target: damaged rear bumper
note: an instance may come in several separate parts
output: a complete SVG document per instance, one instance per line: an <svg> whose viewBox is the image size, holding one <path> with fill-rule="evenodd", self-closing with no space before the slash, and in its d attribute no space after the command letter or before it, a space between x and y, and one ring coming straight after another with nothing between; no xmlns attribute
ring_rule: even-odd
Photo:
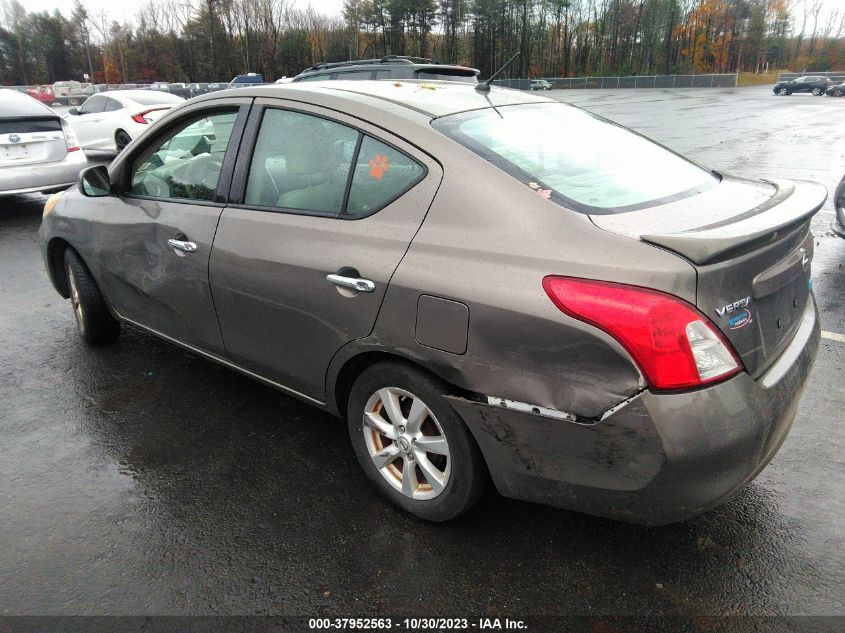
<svg viewBox="0 0 845 633"><path fill-rule="evenodd" d="M599 422L583 424L450 396L450 403L466 422L481 448L496 486L503 495L627 521L650 524L665 524L689 518L727 500L751 481L767 465L782 444L793 422L801 393L819 346L820 332L815 303L812 299L790 344L766 374L755 380L745 373L714 386L686 393L653 393L647 390Z"/></svg>

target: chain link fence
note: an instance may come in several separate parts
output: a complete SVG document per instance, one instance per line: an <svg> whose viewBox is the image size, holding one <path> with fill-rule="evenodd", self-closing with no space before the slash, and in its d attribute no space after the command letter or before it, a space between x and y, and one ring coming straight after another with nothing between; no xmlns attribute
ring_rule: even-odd
<svg viewBox="0 0 845 633"><path fill-rule="evenodd" d="M778 81L790 81L797 78L807 76L816 76L827 77L836 82L840 82L845 81L845 71L831 71L813 72L809 71L801 73L787 72L781 72L778 77Z"/></svg>
<svg viewBox="0 0 845 633"><path fill-rule="evenodd" d="M738 73L725 74L660 75L640 76L590 77L563 78L559 77L544 77L538 78L549 82L553 89L611 89L642 88L679 88L736 87L738 79ZM493 81L495 85L527 91L530 87L531 79L505 79Z"/></svg>

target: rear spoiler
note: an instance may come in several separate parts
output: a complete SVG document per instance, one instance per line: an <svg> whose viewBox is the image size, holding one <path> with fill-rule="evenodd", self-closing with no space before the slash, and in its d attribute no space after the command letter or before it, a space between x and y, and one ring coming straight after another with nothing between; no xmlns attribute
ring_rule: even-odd
<svg viewBox="0 0 845 633"><path fill-rule="evenodd" d="M681 255L696 264L702 265L729 258L735 251L758 247L778 239L796 228L815 214L824 204L828 195L825 187L817 183L806 181L777 180L768 182L776 187L776 194L762 204L742 214L717 223L678 233L655 235L641 235L640 240L665 248Z"/></svg>

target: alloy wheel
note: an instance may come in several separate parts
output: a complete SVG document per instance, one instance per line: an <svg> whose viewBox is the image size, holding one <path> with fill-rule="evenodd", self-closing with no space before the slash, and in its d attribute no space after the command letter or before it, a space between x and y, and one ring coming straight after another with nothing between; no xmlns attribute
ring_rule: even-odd
<svg viewBox="0 0 845 633"><path fill-rule="evenodd" d="M417 500L431 499L439 495L447 486L451 471L451 457L448 442L439 423L430 408L420 398L409 392L395 387L385 387L372 394L368 400L364 410L363 429L365 443L370 456L379 472L390 485L406 497Z"/></svg>
<svg viewBox="0 0 845 633"><path fill-rule="evenodd" d="M70 297L73 311L80 334L85 335L85 318L76 277L70 265L67 265L67 275L70 293Z"/></svg>

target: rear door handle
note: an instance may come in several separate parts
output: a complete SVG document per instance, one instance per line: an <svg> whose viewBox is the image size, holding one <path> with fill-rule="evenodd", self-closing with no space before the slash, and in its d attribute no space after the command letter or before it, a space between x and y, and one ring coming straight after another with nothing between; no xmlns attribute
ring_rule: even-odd
<svg viewBox="0 0 845 633"><path fill-rule="evenodd" d="M334 285L359 292L372 293L375 289L375 283L369 279L350 277L337 274L329 274L326 278L328 282Z"/></svg>
<svg viewBox="0 0 845 633"><path fill-rule="evenodd" d="M186 241L172 238L168 240L168 245L174 249L180 251L187 253L192 253L197 251L197 244L193 242L184 240Z"/></svg>

